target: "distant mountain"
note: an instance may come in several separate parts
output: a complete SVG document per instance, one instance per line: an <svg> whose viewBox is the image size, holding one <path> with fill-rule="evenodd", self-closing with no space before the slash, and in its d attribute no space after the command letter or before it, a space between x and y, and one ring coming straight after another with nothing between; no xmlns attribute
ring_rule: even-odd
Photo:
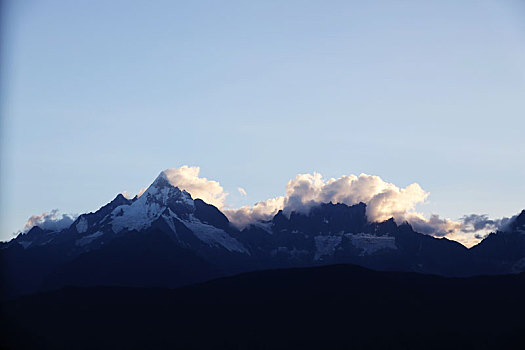
<svg viewBox="0 0 525 350"><path fill-rule="evenodd" d="M486 273L496 274L501 273L517 273L525 271L525 210L523 210L510 224L503 232L491 233L482 241L477 245L471 248L471 255L478 264L478 268Z"/></svg>
<svg viewBox="0 0 525 350"><path fill-rule="evenodd" d="M46 230L36 227L8 242L0 244L0 257L2 277L2 294L4 298L67 286L96 286L100 285L176 287L242 272L272 268L301 267L342 263L350 263L380 270L421 272L451 276L469 276L479 274L515 273L525 270L525 211L521 213L506 231L492 234L474 248L468 249L456 242L443 238L439 239L415 232L409 224L396 224L393 219L380 223L367 221L365 203L353 205L326 203L314 207L307 213L292 212L287 215L281 211L268 221L255 223L241 231L232 226L221 211L171 184L165 173L161 173L141 196L129 200L121 195L95 212L80 215L69 228L59 231Z"/></svg>
<svg viewBox="0 0 525 350"><path fill-rule="evenodd" d="M233 235L239 232L231 227L226 217L216 208L198 199L193 200L190 194L171 185L162 172L142 196L129 200L120 195L94 213L80 215L69 228L58 232L48 231L36 227L1 246L0 253L3 280L2 284L4 295L10 296L71 285L179 286L245 270L251 253Z"/></svg>
<svg viewBox="0 0 525 350"><path fill-rule="evenodd" d="M525 274L463 278L450 278L412 273L378 272L351 265L329 266L252 272L173 290L163 289L108 287L88 288L71 288L23 297L3 304L0 316L0 347L8 349L334 349L522 349L525 341L525 324L522 319L525 312Z"/></svg>

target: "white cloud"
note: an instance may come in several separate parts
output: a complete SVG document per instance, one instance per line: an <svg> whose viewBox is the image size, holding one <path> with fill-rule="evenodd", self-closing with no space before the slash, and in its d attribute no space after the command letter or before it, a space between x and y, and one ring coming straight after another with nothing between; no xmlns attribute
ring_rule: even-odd
<svg viewBox="0 0 525 350"><path fill-rule="evenodd" d="M237 189L239 193L243 196L246 196L247 194L244 188L240 187L237 188Z"/></svg>
<svg viewBox="0 0 525 350"><path fill-rule="evenodd" d="M345 175L338 178L325 179L318 173L311 174L299 174L287 183L285 196L271 198L265 201L259 202L252 206L245 206L238 209L222 209L231 222L238 227L242 228L256 221L270 219L281 209L286 215L293 211L307 213L314 204L331 202L352 205L362 202L367 204L367 216L370 221L381 222L392 217L399 223L408 222L418 232L438 237L446 237L457 241L469 247L477 243L491 230L499 229L509 222L507 218L492 220L484 216L470 215L456 221L433 214L428 218L416 210L417 205L426 201L430 193L424 191L419 184L414 183L402 188L385 181L378 176L363 174L357 175Z"/></svg>
<svg viewBox="0 0 525 350"><path fill-rule="evenodd" d="M45 212L40 215L34 215L29 218L24 227L23 232L29 231L32 227L37 226L43 229L48 230L58 231L69 227L74 221L78 215L70 214L60 214L57 208L49 212Z"/></svg>
<svg viewBox="0 0 525 350"><path fill-rule="evenodd" d="M123 190L122 195L127 199L132 199L136 196L138 198L148 189L146 188L142 188L135 196L132 192L124 191Z"/></svg>
<svg viewBox="0 0 525 350"><path fill-rule="evenodd" d="M265 201L259 202L252 206L244 206L238 209L230 209L222 208L223 212L234 225L240 228L248 226L248 225L257 221L265 221L271 219L277 212L283 208L285 197L277 197L275 198L271 198Z"/></svg>
<svg viewBox="0 0 525 350"><path fill-rule="evenodd" d="M440 218L440 215L432 214L429 219L424 218L420 213L410 213L407 220L411 225L415 231L422 233L427 234L438 237L441 237L456 233L461 230L463 226L462 223L451 220L447 218Z"/></svg>
<svg viewBox="0 0 525 350"><path fill-rule="evenodd" d="M199 177L200 167L188 166L185 165L179 168L173 168L165 170L164 172L169 182L173 185L190 193L194 199L199 198L208 203L216 206L220 208L224 207L226 196L229 194L224 191L223 187L217 181L209 180L203 177Z"/></svg>
<svg viewBox="0 0 525 350"><path fill-rule="evenodd" d="M367 216L370 221L382 221L393 217L399 222L407 221L414 213L415 205L425 201L429 194L416 183L410 185L405 188L400 188L383 180L379 177L365 174L357 175L346 175L339 178L323 179L322 175L318 173L311 174L298 174L295 179L291 179L286 186L286 196L273 198L266 201L256 203L253 207L244 207L234 210L225 210L225 213L233 223L240 227L244 226L255 220L267 219L282 209L286 214L294 211L306 213L314 204L331 202L352 205L362 202L367 203Z"/></svg>
<svg viewBox="0 0 525 350"><path fill-rule="evenodd" d="M148 188L143 188L138 192L137 197L143 196L142 195L147 189Z"/></svg>

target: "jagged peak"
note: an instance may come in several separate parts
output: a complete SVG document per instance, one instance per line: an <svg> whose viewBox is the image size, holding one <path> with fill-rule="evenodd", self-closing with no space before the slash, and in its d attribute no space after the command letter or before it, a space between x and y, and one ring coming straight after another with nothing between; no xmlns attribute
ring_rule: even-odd
<svg viewBox="0 0 525 350"><path fill-rule="evenodd" d="M136 199L136 201L144 201L149 202L154 201L161 202L166 205L171 199L174 199L181 202L184 202L188 205L193 206L193 199L190 193L185 190L181 189L169 181L166 171L162 171L153 182L141 196Z"/></svg>
<svg viewBox="0 0 525 350"><path fill-rule="evenodd" d="M163 214L169 214L168 208L179 217L186 217L195 211L195 204L191 194L174 185L169 180L164 170L157 177L141 196L132 200L128 200L129 205L125 205L115 208L112 213L112 224L114 232L120 232L123 228L139 230L149 226Z"/></svg>
<svg viewBox="0 0 525 350"><path fill-rule="evenodd" d="M173 184L171 184L166 173L166 171L162 171L156 178L150 186L162 187L169 186L173 186Z"/></svg>

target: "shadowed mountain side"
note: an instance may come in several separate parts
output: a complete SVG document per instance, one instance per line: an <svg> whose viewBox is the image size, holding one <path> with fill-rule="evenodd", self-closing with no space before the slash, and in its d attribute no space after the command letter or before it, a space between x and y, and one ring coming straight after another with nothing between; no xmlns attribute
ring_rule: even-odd
<svg viewBox="0 0 525 350"><path fill-rule="evenodd" d="M66 288L58 291L19 298L3 305L2 338L6 349L42 348L57 349L171 348L216 349L316 349L320 348L385 349L492 349L519 348L525 340L525 324L522 319L525 309L525 278L524 274L486 277L448 278L410 273L378 272L351 265L336 265L322 267L273 270L253 272L174 290L164 289L140 289L109 287L99 288Z"/></svg>
<svg viewBox="0 0 525 350"><path fill-rule="evenodd" d="M162 231L154 229L146 236L139 233L129 233L125 239L121 238L111 241L107 246L81 255L67 264L62 265L50 273L44 283L44 289L54 289L63 285L90 286L104 285L111 286L130 286L134 287L151 286L158 286L175 287L208 280L225 274L217 267L212 265L191 251L180 247L167 235Z"/></svg>

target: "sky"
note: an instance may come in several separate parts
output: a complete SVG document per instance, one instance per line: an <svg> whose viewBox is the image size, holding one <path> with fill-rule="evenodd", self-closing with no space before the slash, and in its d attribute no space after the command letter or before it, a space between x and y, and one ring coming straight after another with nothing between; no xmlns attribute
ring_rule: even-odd
<svg viewBox="0 0 525 350"><path fill-rule="evenodd" d="M525 208L525 5L522 1L244 1L75 1L24 0L3 2L1 26L0 107L0 240L7 240L24 227L29 217L58 209L63 213L93 212L121 192L136 193L149 185L162 170L187 165L200 167L200 176L218 181L228 194L225 208L237 208L282 195L289 180L300 174L320 173L326 179L362 173L376 176L402 189L416 182L429 196L417 204L417 211L430 218L433 213L455 221L467 214L484 214L493 219L515 215Z"/></svg>

